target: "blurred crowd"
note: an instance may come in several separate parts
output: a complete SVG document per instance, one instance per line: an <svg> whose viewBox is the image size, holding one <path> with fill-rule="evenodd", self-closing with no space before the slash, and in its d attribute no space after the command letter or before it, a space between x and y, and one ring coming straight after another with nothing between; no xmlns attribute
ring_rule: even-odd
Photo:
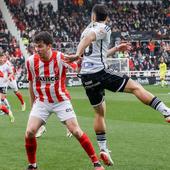
<svg viewBox="0 0 170 170"><path fill-rule="evenodd" d="M109 24L112 28L112 32L124 32L126 35L128 32L141 31L155 31L159 35L160 41L149 40L143 41L132 41L133 49L130 53L121 53L117 52L113 57L117 58L121 58L125 57L129 58L129 62L130 70L153 70L158 69L159 59L163 55L166 62L170 64L170 55L169 42L161 39L170 39L170 4L167 4L168 0L163 0L163 3L153 1L153 3L146 4L146 2L135 5L131 3L120 3L116 0L107 0L107 4L109 8L110 17ZM36 10L32 7L27 8L23 0L5 0L7 5L18 28L21 32L23 42L27 47L30 54L34 53L33 45L32 45L34 34L41 30L48 30L53 35L55 43L54 44L54 48L60 49L64 52L73 53L80 38L80 34L90 21L90 12L93 5L100 0L59 0L58 3L58 11L54 11L52 4L48 3L44 4L40 1ZM24 58L14 37L11 36L0 12L0 40L1 48L5 49L6 53L10 56L10 60L18 67L23 67L21 63L24 63Z"/></svg>
<svg viewBox="0 0 170 170"><path fill-rule="evenodd" d="M14 66L16 71L16 73L18 73L17 77L18 79L22 79L23 75L25 71L25 67L24 63L25 61L24 56L23 56L19 47L19 45L15 38L15 37L12 36L7 28L6 22L4 20L2 16L1 10L0 12L0 52L4 52L7 57L11 62Z"/></svg>
<svg viewBox="0 0 170 170"><path fill-rule="evenodd" d="M56 40L56 42L75 42L79 41L80 35L85 26L89 23L90 17L90 12L93 5L96 1L83 0L79 1L73 0L59 0L59 7L58 11L54 11L51 3L44 4L40 1L37 9L35 10L31 7L27 8L24 3L24 1L20 1L20 5L11 5L10 1L6 0L9 8L12 13L16 24L21 31L23 37L29 39L27 40L32 41L32 35L34 35L36 31L47 30L51 32ZM131 3L118 3L115 1L108 1L108 5L109 9L110 17L109 25L111 26L113 32L143 31L150 31L155 30L161 35L165 37L168 33L170 26L170 7L163 7L163 4L155 1L152 1L156 3L149 4L143 3L139 3L135 5Z"/></svg>

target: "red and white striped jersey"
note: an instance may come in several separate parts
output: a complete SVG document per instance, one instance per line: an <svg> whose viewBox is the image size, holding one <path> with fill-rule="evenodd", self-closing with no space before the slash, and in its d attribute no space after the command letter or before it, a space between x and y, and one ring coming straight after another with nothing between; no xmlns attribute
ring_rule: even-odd
<svg viewBox="0 0 170 170"><path fill-rule="evenodd" d="M5 64L0 65L0 87L6 87L8 84L8 80L9 82L8 76L13 73L12 69L7 63L3 63Z"/></svg>
<svg viewBox="0 0 170 170"><path fill-rule="evenodd" d="M51 57L49 61L43 61L38 54L35 54L29 57L26 62L27 73L28 75L28 80L33 82L33 92L36 99L37 97L40 101L44 102L46 101L52 103L57 102L61 102L65 100L69 100L70 98L69 92L67 91L65 82L66 78L66 71L68 67L70 67L74 69L77 69L77 65L76 63L72 64L68 64L64 62L64 54L60 52L56 51L53 51Z"/></svg>
<svg viewBox="0 0 170 170"><path fill-rule="evenodd" d="M14 75L16 71L12 63L8 60L7 59L5 63L8 65L9 65L9 68L10 66L13 72L13 76L12 74L10 81L15 80L15 76Z"/></svg>

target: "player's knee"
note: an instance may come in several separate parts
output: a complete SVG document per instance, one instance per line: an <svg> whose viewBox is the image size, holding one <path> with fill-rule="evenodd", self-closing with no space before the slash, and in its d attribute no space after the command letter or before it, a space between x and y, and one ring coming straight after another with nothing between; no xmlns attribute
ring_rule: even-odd
<svg viewBox="0 0 170 170"><path fill-rule="evenodd" d="M130 88L129 87L129 91L134 94L138 92L142 91L143 88L140 84L136 83Z"/></svg>
<svg viewBox="0 0 170 170"><path fill-rule="evenodd" d="M35 136L36 132L34 129L27 129L25 135L27 138L31 138Z"/></svg>
<svg viewBox="0 0 170 170"><path fill-rule="evenodd" d="M94 107L95 113L96 115L94 116L99 117L104 117L105 115L105 110L103 106L102 105L99 107Z"/></svg>
<svg viewBox="0 0 170 170"><path fill-rule="evenodd" d="M73 128L70 132L74 135L72 136L75 136L76 138L80 138L81 137L83 133L81 129L78 127Z"/></svg>

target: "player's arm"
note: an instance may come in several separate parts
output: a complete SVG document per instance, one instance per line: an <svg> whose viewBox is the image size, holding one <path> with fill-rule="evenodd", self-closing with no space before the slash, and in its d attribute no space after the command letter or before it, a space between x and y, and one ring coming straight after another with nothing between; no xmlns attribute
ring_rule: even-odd
<svg viewBox="0 0 170 170"><path fill-rule="evenodd" d="M69 55L62 54L61 57L62 64L67 68L69 68L73 70L74 71L79 72L80 70L82 59L83 58L78 58L76 61L70 62L69 63L65 61L65 58Z"/></svg>
<svg viewBox="0 0 170 170"><path fill-rule="evenodd" d="M96 36L95 32L91 31L89 34L84 37L83 38L80 42L77 48L76 55L76 56L81 57L84 52L84 51L92 42L96 40Z"/></svg>
<svg viewBox="0 0 170 170"><path fill-rule="evenodd" d="M115 52L120 51L130 51L132 48L130 43L121 43L120 45L110 48L107 52L107 56L110 56L114 54Z"/></svg>
<svg viewBox="0 0 170 170"><path fill-rule="evenodd" d="M26 63L27 74L27 78L29 82L29 87L28 88L30 95L30 103L32 108L33 102L34 104L35 97L33 91L33 76L31 71L32 67L31 66L33 65L31 65L29 60L27 60Z"/></svg>
<svg viewBox="0 0 170 170"><path fill-rule="evenodd" d="M31 81L29 81L29 88L30 100L31 108L34 102L35 98L33 91L33 82Z"/></svg>
<svg viewBox="0 0 170 170"><path fill-rule="evenodd" d="M78 45L76 53L77 54L71 55L65 58L65 61L68 62L72 62L77 60L81 57L84 52L84 51L92 42L96 40L96 36L95 32L91 31L90 33L83 37Z"/></svg>

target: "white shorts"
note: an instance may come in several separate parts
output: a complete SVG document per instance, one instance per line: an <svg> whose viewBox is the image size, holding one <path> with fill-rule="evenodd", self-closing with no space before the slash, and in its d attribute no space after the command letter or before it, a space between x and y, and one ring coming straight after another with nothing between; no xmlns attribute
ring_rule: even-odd
<svg viewBox="0 0 170 170"><path fill-rule="evenodd" d="M13 81L9 81L8 86L12 89L14 90L12 91L16 91L14 92L18 91L17 83L16 80L11 80Z"/></svg>
<svg viewBox="0 0 170 170"><path fill-rule="evenodd" d="M69 100L58 103L54 103L42 102L38 100L36 100L33 105L32 109L30 113L30 117L33 116L37 117L46 122L49 117L52 113L56 114L56 115L62 123L63 122L67 120L72 118L76 118L76 116L71 103Z"/></svg>

